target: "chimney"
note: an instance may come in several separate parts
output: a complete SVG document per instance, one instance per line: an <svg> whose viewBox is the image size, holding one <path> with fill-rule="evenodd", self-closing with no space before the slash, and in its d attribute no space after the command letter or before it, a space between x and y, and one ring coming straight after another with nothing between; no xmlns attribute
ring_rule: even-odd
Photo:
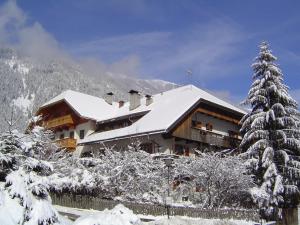
<svg viewBox="0 0 300 225"><path fill-rule="evenodd" d="M146 106L151 105L149 104L153 103L153 99L152 96L147 94L146 96L145 94L146 100Z"/></svg>
<svg viewBox="0 0 300 225"><path fill-rule="evenodd" d="M135 90L130 90L129 93L130 94L129 99L129 110L133 110L135 109L141 105L141 101L139 92Z"/></svg>
<svg viewBox="0 0 300 225"><path fill-rule="evenodd" d="M119 102L119 108L123 107L124 106L124 102L125 101L121 100Z"/></svg>
<svg viewBox="0 0 300 225"><path fill-rule="evenodd" d="M112 105L113 95L113 93L112 92L108 92L105 97L105 100L108 104Z"/></svg>

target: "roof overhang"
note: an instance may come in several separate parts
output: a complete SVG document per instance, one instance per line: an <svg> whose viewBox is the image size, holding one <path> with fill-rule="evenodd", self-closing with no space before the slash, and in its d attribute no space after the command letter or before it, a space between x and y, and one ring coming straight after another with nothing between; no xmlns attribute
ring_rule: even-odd
<svg viewBox="0 0 300 225"><path fill-rule="evenodd" d="M99 121L97 121L97 124L103 124L109 122L117 121L121 120L135 116L145 115L146 114L152 110L146 110L144 111L138 112L130 114L128 114L121 116L108 119Z"/></svg>
<svg viewBox="0 0 300 225"><path fill-rule="evenodd" d="M159 134L163 133L167 133L166 132L165 130L156 130L158 131L145 132L133 134L125 135L117 137L105 139L93 141L84 142L79 142L78 144L79 146L84 145L89 145L103 143L114 141L116 141L129 138L137 138L149 135ZM93 135L92 133L91 135ZM82 140L84 141L84 139Z"/></svg>

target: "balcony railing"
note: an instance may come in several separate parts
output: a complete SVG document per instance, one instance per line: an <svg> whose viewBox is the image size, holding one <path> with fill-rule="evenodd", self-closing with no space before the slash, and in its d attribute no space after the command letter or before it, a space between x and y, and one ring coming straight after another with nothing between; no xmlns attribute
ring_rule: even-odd
<svg viewBox="0 0 300 225"><path fill-rule="evenodd" d="M192 139L197 141L205 143L222 147L231 148L237 147L240 142L240 140L239 139L234 137L226 136L209 131L195 128L192 128L192 134L191 132L192 138Z"/></svg>
<svg viewBox="0 0 300 225"><path fill-rule="evenodd" d="M71 115L65 115L67 116L58 117L54 119L46 121L45 121L43 126L48 129L49 129L65 125L73 125L74 123L74 122Z"/></svg>
<svg viewBox="0 0 300 225"><path fill-rule="evenodd" d="M76 139L70 138L66 138L64 139L56 140L56 142L60 147L69 149L70 150L75 150L76 146Z"/></svg>

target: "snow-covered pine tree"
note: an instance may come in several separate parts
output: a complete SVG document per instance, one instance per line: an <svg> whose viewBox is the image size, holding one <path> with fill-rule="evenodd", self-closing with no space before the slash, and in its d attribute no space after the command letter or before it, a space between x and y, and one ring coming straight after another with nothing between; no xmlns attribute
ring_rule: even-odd
<svg viewBox="0 0 300 225"><path fill-rule="evenodd" d="M297 109L297 103L288 93L288 88L283 82L283 74L275 62L277 59L272 53L267 43L263 42L260 46L260 51L258 56L252 66L254 72L253 79L254 80L247 97L245 103L251 106L252 111L246 115L241 121L242 126L241 131L243 138L240 146L249 160L249 167L254 176L257 187L251 191L254 200L258 205L261 211L261 215L267 219L277 219L281 217L281 208L296 205L299 193L300 164L299 160L300 146L299 113Z"/></svg>
<svg viewBox="0 0 300 225"><path fill-rule="evenodd" d="M44 143L45 134L40 127L35 127L31 134L22 134L16 131L14 131L0 135L0 167L1 171L0 188L0 224L5 225L17 224L30 225L59 225L60 223L58 214L51 203L51 199L48 193L48 182L47 175L49 175L53 169L50 163L39 159L44 156L43 147L44 145L50 147Z"/></svg>

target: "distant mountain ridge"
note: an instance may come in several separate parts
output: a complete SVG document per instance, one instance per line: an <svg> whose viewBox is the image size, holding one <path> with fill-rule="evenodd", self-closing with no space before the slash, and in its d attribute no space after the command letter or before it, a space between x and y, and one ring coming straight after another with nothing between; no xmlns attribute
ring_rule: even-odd
<svg viewBox="0 0 300 225"><path fill-rule="evenodd" d="M17 129L24 129L28 119L32 116L38 107L46 101L59 94L65 90L69 89L101 97L107 92L113 92L115 101L122 99L126 101L129 89L134 89L146 94L152 94L168 90L178 86L175 84L160 80L146 80L129 77L123 75L106 72L97 79L86 74L80 66L74 63L60 61L56 60L43 61L29 57L23 56L11 48L0 48L0 78L1 82L0 91L0 101L1 105L0 114L0 130L3 131L7 129L7 124L6 120L10 117L12 110L15 111L14 115L15 119L19 119Z"/></svg>

